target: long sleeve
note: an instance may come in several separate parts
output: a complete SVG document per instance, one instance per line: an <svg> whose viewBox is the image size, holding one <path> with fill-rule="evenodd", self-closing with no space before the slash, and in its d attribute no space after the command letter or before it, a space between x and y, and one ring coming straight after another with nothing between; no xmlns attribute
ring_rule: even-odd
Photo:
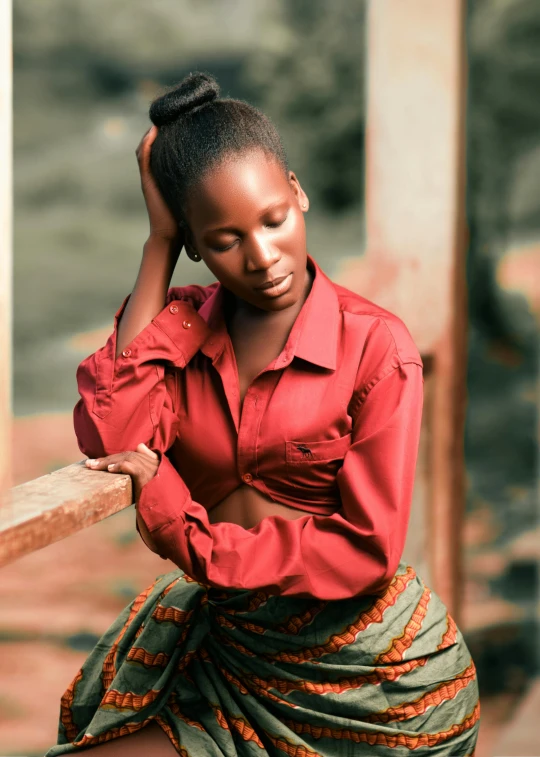
<svg viewBox="0 0 540 757"><path fill-rule="evenodd" d="M322 599L336 599L371 593L384 589L392 580L402 555L410 510L420 434L423 397L422 365L416 362L405 362L393 367L366 391L355 407L351 443L336 477L343 506L330 516L308 515L291 520L278 516L267 517L250 530L229 522L210 523L206 509L193 500L184 482L166 455L162 455L156 476L142 488L138 509L160 552L197 580L218 588L258 589L286 595L311 596Z"/></svg>
<svg viewBox="0 0 540 757"><path fill-rule="evenodd" d="M206 323L190 302L177 299L180 288L176 287L168 290L165 307L126 347L119 356L115 358L119 322L130 296L126 297L114 317L114 330L104 346L82 361L76 374L80 398L74 409L74 427L80 450L89 457L97 457L135 449L138 443L142 442L163 453L174 441L178 424L175 408L173 367L184 368L211 332ZM191 284L192 290L201 288Z"/></svg>

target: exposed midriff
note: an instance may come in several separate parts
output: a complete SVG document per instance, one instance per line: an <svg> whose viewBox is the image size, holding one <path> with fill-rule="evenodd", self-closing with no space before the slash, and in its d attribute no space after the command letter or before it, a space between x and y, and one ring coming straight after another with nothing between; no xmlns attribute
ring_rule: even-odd
<svg viewBox="0 0 540 757"><path fill-rule="evenodd" d="M208 512L209 523L226 522L236 523L246 529L252 528L267 516L278 515L288 519L295 519L309 513L309 511L296 509L271 500L254 488L243 484L230 493ZM318 514L314 510L312 514Z"/></svg>

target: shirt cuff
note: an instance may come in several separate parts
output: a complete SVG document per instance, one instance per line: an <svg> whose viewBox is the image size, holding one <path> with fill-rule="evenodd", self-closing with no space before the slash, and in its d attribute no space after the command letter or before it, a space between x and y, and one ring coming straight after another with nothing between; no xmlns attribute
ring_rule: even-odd
<svg viewBox="0 0 540 757"><path fill-rule="evenodd" d="M191 303L183 300L171 300L133 340L126 347L116 360L119 361L122 357L129 358L129 362L135 362L143 356L138 354L143 350L144 357L152 359L164 359L181 368L185 367L212 333L208 325ZM114 332L115 338L118 331L119 323L131 294L124 299L114 318ZM116 337L109 345L116 352ZM147 356L150 347L153 355ZM115 360L114 354L110 354L111 359ZM168 339L163 339L164 334Z"/></svg>
<svg viewBox="0 0 540 757"><path fill-rule="evenodd" d="M154 450L162 456L155 476L142 488L137 508L150 533L160 530L171 524L180 517L184 507L191 497L189 489L165 453Z"/></svg>
<svg viewBox="0 0 540 757"><path fill-rule="evenodd" d="M148 549L151 549L150 548L143 537L140 530L138 522L136 517L135 522L136 530L141 540L145 545ZM158 555L161 559L165 560L169 559L165 556L160 554ZM158 553L153 552L156 554Z"/></svg>

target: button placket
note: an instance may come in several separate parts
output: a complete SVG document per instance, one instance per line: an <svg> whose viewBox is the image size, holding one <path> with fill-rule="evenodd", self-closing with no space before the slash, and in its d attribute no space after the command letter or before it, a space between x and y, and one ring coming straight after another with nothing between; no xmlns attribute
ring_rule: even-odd
<svg viewBox="0 0 540 757"><path fill-rule="evenodd" d="M247 391L244 399L238 434L237 452L237 456L241 477L244 482L251 484L255 476L256 466L256 459L257 425L256 409L258 398L258 389L252 385Z"/></svg>
<svg viewBox="0 0 540 757"><path fill-rule="evenodd" d="M281 376L279 372L272 370L265 370L254 379L245 396L244 405L238 434L237 449L237 457L240 475L248 473L257 479L257 486L271 496L262 479L257 474L259 464L258 453L258 442L260 438L260 430L267 412L270 399Z"/></svg>

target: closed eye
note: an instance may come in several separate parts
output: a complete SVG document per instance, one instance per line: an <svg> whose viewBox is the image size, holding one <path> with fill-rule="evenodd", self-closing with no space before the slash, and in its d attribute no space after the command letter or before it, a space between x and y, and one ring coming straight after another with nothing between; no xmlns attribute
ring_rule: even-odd
<svg viewBox="0 0 540 757"><path fill-rule="evenodd" d="M281 220L267 223L263 225L267 228L278 228L284 224L288 217L289 213L287 213ZM212 249L219 252L224 252L233 248L238 240L236 240L229 245L221 247L212 245L211 248Z"/></svg>
<svg viewBox="0 0 540 757"><path fill-rule="evenodd" d="M265 224L266 227L271 228L276 228L282 225L287 220L288 214L281 220L276 222L274 222Z"/></svg>
<svg viewBox="0 0 540 757"><path fill-rule="evenodd" d="M224 247L212 246L212 249L219 252L224 252L230 249L235 245L237 240L236 240L229 245Z"/></svg>

